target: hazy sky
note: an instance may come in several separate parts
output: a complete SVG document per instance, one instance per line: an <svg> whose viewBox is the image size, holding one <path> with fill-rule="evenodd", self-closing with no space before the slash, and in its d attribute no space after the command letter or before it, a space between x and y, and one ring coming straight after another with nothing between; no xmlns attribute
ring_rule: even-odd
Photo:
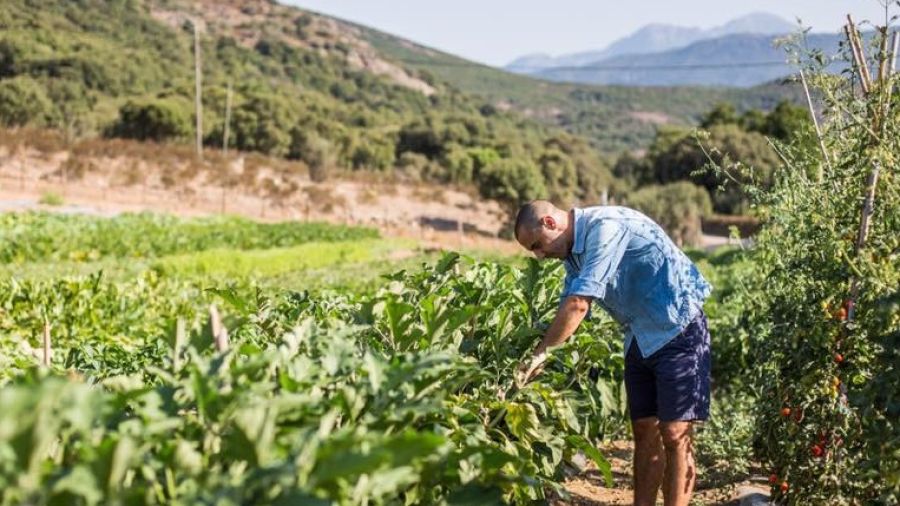
<svg viewBox="0 0 900 506"><path fill-rule="evenodd" d="M816 31L838 32L848 11L859 21L870 18L883 24L884 9L878 0L648 0L640 1L572 0L278 0L283 3L290 4L364 24L447 52L492 65L504 65L520 55L539 52L555 55L602 48L614 40L627 35L646 24L661 23L707 28L723 24L731 19L753 12L767 12L779 15L792 23L798 18ZM892 13L900 13L900 8L894 7Z"/></svg>

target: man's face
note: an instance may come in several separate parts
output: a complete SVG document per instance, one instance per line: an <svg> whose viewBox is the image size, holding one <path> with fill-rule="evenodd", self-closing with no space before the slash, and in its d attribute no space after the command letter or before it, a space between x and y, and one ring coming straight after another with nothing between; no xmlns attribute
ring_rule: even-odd
<svg viewBox="0 0 900 506"><path fill-rule="evenodd" d="M541 219L542 227L535 229L524 229L520 230L517 240L524 248L532 252L538 259L551 258L564 259L568 254L568 247L566 243L564 231L560 229L560 223L550 216L546 216Z"/></svg>

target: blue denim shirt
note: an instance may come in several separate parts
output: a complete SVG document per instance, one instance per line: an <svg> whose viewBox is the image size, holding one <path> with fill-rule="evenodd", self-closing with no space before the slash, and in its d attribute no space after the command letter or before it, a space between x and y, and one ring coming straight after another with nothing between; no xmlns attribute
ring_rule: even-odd
<svg viewBox="0 0 900 506"><path fill-rule="evenodd" d="M689 258L673 243L660 226L644 215L629 208L613 206L574 208L574 243L571 252L564 262L566 270L565 286L560 301L570 295L588 296L606 310L625 329L625 352L634 338L643 357L649 357L677 335L697 316L712 288Z"/></svg>

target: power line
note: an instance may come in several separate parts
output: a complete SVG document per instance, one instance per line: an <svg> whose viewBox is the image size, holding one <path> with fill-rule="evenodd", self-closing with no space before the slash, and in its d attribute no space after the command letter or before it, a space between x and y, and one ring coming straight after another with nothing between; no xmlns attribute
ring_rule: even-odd
<svg viewBox="0 0 900 506"><path fill-rule="evenodd" d="M716 69L736 68L759 67L789 66L786 62L780 61L762 61L756 62L716 63L694 64L647 65L595 65L573 66L539 67L514 67L518 69L544 71L601 71L605 70L616 71L627 71L631 70L644 71L650 70L651 71L662 70L664 71L677 70Z"/></svg>
<svg viewBox="0 0 900 506"><path fill-rule="evenodd" d="M739 62L687 64L653 65L627 65L589 64L581 66L564 66L542 67L517 66L512 67L519 71L540 71L544 72L555 71L602 71L606 70L613 71L663 71L709 69L776 67L781 66L787 67L791 65L784 61L756 61L754 62ZM440 62L432 60L403 58L399 58L395 60L408 64L438 67L473 67L507 71L506 68L491 66L474 62L456 61L450 61Z"/></svg>

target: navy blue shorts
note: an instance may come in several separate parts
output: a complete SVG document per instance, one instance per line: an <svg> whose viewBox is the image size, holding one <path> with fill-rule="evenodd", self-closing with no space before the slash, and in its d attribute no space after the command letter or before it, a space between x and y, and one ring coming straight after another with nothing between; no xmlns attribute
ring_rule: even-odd
<svg viewBox="0 0 900 506"><path fill-rule="evenodd" d="M647 358L643 358L634 339L625 357L625 381L631 420L654 417L661 421L691 421L708 419L710 402L710 338L706 315L702 312L679 334L664 346Z"/></svg>

